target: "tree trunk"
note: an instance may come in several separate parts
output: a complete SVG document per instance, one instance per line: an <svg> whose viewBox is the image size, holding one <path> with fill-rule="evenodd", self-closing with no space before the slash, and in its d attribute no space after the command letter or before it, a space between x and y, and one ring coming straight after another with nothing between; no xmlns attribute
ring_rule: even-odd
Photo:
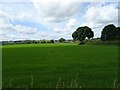
<svg viewBox="0 0 120 90"><path fill-rule="evenodd" d="M81 45L85 44L82 39L79 44L80 45Z"/></svg>
<svg viewBox="0 0 120 90"><path fill-rule="evenodd" d="M106 34L105 36L105 43L106 41Z"/></svg>

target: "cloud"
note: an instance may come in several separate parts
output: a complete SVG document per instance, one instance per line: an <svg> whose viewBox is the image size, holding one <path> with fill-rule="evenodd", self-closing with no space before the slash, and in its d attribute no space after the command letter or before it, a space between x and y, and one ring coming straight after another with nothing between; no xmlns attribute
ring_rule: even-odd
<svg viewBox="0 0 120 90"><path fill-rule="evenodd" d="M9 17L9 15L3 11L1 9L0 12L0 18L5 18Z"/></svg>
<svg viewBox="0 0 120 90"><path fill-rule="evenodd" d="M34 6L37 10L40 16L42 17L43 21L49 22L53 22L57 23L67 20L72 16L76 14L80 9L81 3L79 2L72 2L68 1L70 2L60 1L56 0L51 2L52 1L46 1L48 2L44 1L36 2L35 0L31 0Z"/></svg>
<svg viewBox="0 0 120 90"><path fill-rule="evenodd" d="M78 25L77 19L73 18L72 18L70 19L69 20L63 28L61 28L57 27L53 28L54 33L56 33L57 34L59 38L63 37L64 38L69 39L73 38L71 37L73 32L73 30L74 32L77 27L77 23ZM60 35L58 35L58 34L59 34Z"/></svg>
<svg viewBox="0 0 120 90"><path fill-rule="evenodd" d="M81 23L81 26L86 26L86 25L93 29L93 30L95 33L95 37L100 37L102 28L106 25L109 24L113 24L117 25L118 21L118 8L116 8L117 4L110 4L112 3L105 5L99 5L99 3L97 7L96 5L94 6L89 7L87 11L86 11L84 16L83 17L85 21Z"/></svg>
<svg viewBox="0 0 120 90"><path fill-rule="evenodd" d="M0 25L1 23L0 28L0 40L13 40L26 39L30 39L31 38L30 34L34 34L37 33L37 29L25 26L19 25L13 25L10 23L10 19L11 19L9 15L10 14L8 14L5 12L1 10L0 11Z"/></svg>
<svg viewBox="0 0 120 90"><path fill-rule="evenodd" d="M0 28L0 37L1 35L5 36L5 34L13 31L12 23L11 25L9 22L9 14L8 14L5 12L1 10L0 11L0 25L1 23Z"/></svg>
<svg viewBox="0 0 120 90"><path fill-rule="evenodd" d="M70 19L66 26L69 27L74 27L76 25L77 21L75 18L71 18L73 19Z"/></svg>
<svg viewBox="0 0 120 90"><path fill-rule="evenodd" d="M95 37L96 37L100 36L101 30L106 24L112 23L116 24L118 19L117 15L118 15L117 11L116 4L110 3L103 3L105 2L100 3L96 2L97 3L92 3L86 2L88 3L79 2L79 0L72 2L68 0L48 0L50 1L43 0L39 2L38 0L38 2L35 0L31 0L31 2L23 3L18 3L18 1L16 6L16 2L11 3L7 3L1 4L0 2L0 24L1 22L0 30L0 38L2 38L2 40L7 40L34 39L58 39L62 37L68 39L72 39L71 34L72 36L73 31L80 26L86 25L93 29L93 30L95 33ZM22 24L18 23L13 24L10 22L15 20L21 21L23 22ZM36 23L37 26L36 27L32 27L31 24L27 23L27 25L26 26L26 22L28 22ZM44 26L45 28L41 27Z"/></svg>
<svg viewBox="0 0 120 90"><path fill-rule="evenodd" d="M10 24L5 23L7 24L3 25L0 25L3 27L0 27L1 28L2 28L0 31L1 40L14 40L25 39L29 39L32 37L30 36L34 34L37 33L37 30L33 28L23 26L19 25L14 26Z"/></svg>
<svg viewBox="0 0 120 90"><path fill-rule="evenodd" d="M19 33L28 34L33 34L37 32L37 29L33 28L20 25L17 25L13 27L14 29L15 30L19 32Z"/></svg>
<svg viewBox="0 0 120 90"><path fill-rule="evenodd" d="M73 2L77 2L75 1L79 2L77 1L82 2L118 2L120 0L44 0L45 2L48 1L59 1L70 2L68 1ZM29 2L29 0L1 0L1 2ZM35 2L40 2L42 0L35 0Z"/></svg>
<svg viewBox="0 0 120 90"><path fill-rule="evenodd" d="M101 7L92 7L87 10L85 16L84 17L89 21L95 22L98 23L102 23L115 22L118 20L118 9L114 6L111 4L109 5L108 5Z"/></svg>

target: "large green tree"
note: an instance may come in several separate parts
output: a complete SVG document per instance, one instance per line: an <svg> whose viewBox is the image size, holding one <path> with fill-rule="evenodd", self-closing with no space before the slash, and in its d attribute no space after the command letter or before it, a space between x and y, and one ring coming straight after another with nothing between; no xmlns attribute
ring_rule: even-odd
<svg viewBox="0 0 120 90"><path fill-rule="evenodd" d="M120 27L116 27L116 26L112 24L108 24L110 25L105 26L102 31L101 34L101 40L104 41L118 40L120 40Z"/></svg>
<svg viewBox="0 0 120 90"><path fill-rule="evenodd" d="M86 37L89 39L94 37L94 33L91 28L87 27L89 26L85 26L83 27L79 27L76 29L77 30L73 32L72 36L74 40L79 40L80 42L80 44L81 42L82 44Z"/></svg>
<svg viewBox="0 0 120 90"><path fill-rule="evenodd" d="M112 24L110 24L106 26L103 28L101 35L102 33L101 38L102 41L114 40L115 38L116 31L115 33L115 31L116 27Z"/></svg>
<svg viewBox="0 0 120 90"><path fill-rule="evenodd" d="M116 36L117 40L120 40L120 27L116 27Z"/></svg>

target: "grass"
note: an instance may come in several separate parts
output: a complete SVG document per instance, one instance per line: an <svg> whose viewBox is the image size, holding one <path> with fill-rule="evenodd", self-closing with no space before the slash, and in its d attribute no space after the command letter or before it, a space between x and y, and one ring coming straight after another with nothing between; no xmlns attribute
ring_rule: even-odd
<svg viewBox="0 0 120 90"><path fill-rule="evenodd" d="M113 87L115 78L117 78L117 67L118 51L117 46L108 46L100 45L102 46L90 45L84 45L80 46L75 44L27 44L25 45L7 45L2 47L2 54L3 58L2 62L3 66L3 70L2 75L3 73L3 79L2 81L3 87L25 87L44 88L67 87L76 88L74 87L91 88L111 88Z"/></svg>

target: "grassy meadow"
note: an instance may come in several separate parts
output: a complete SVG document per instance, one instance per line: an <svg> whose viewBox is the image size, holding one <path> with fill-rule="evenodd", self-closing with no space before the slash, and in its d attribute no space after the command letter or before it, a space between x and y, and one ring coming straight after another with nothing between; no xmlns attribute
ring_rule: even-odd
<svg viewBox="0 0 120 90"><path fill-rule="evenodd" d="M114 83L115 77L117 80L117 66L118 54L118 50L117 46L91 45L87 45L67 44L26 44L22 45L10 45L2 46L2 63L3 73L2 71L3 76L2 85L3 83L3 88L8 87L16 87L21 88L19 87L42 88L56 88L60 87L73 88L80 88L78 87L85 88L112 88Z"/></svg>

